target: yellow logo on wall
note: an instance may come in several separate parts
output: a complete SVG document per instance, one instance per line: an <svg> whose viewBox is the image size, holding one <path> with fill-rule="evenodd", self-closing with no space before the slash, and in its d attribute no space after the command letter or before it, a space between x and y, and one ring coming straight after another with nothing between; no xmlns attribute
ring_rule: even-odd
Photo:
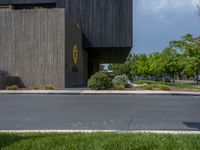
<svg viewBox="0 0 200 150"><path fill-rule="evenodd" d="M78 63L78 48L76 44L73 48L73 63L76 64Z"/></svg>

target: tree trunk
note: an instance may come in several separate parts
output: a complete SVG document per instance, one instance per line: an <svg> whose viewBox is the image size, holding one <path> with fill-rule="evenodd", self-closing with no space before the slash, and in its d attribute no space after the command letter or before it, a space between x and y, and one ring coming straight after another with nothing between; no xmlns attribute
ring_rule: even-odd
<svg viewBox="0 0 200 150"><path fill-rule="evenodd" d="M199 70L197 70L197 86L199 83Z"/></svg>
<svg viewBox="0 0 200 150"><path fill-rule="evenodd" d="M175 75L173 75L173 84L175 84Z"/></svg>

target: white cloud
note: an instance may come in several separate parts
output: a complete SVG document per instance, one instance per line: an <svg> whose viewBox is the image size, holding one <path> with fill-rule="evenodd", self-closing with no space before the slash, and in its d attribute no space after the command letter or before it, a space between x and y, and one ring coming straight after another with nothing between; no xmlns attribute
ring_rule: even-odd
<svg viewBox="0 0 200 150"><path fill-rule="evenodd" d="M178 12L184 11L191 10L191 8L193 8L195 9L197 5L199 0L136 0L140 5L140 6L142 9L144 13L164 13L170 11L180 11Z"/></svg>

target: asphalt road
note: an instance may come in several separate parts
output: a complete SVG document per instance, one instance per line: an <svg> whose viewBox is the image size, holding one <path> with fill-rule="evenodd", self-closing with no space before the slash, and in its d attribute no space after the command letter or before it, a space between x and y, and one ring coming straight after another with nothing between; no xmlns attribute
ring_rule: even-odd
<svg viewBox="0 0 200 150"><path fill-rule="evenodd" d="M75 95L71 96L63 95L0 95L0 130L185 130L200 131L200 97L196 96L161 96L151 95L117 96L87 96Z"/></svg>

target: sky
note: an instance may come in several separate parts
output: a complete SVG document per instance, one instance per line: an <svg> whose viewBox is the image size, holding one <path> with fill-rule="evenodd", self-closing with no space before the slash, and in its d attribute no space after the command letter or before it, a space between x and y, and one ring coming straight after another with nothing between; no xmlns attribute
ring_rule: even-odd
<svg viewBox="0 0 200 150"><path fill-rule="evenodd" d="M200 16L197 12L197 4L199 0L133 0L134 9L133 12L134 35L133 42L134 44L132 52L138 54L144 53L149 54L155 52L160 52L168 46L169 41L176 40L180 39L183 36L188 33L195 35L200 35Z"/></svg>

